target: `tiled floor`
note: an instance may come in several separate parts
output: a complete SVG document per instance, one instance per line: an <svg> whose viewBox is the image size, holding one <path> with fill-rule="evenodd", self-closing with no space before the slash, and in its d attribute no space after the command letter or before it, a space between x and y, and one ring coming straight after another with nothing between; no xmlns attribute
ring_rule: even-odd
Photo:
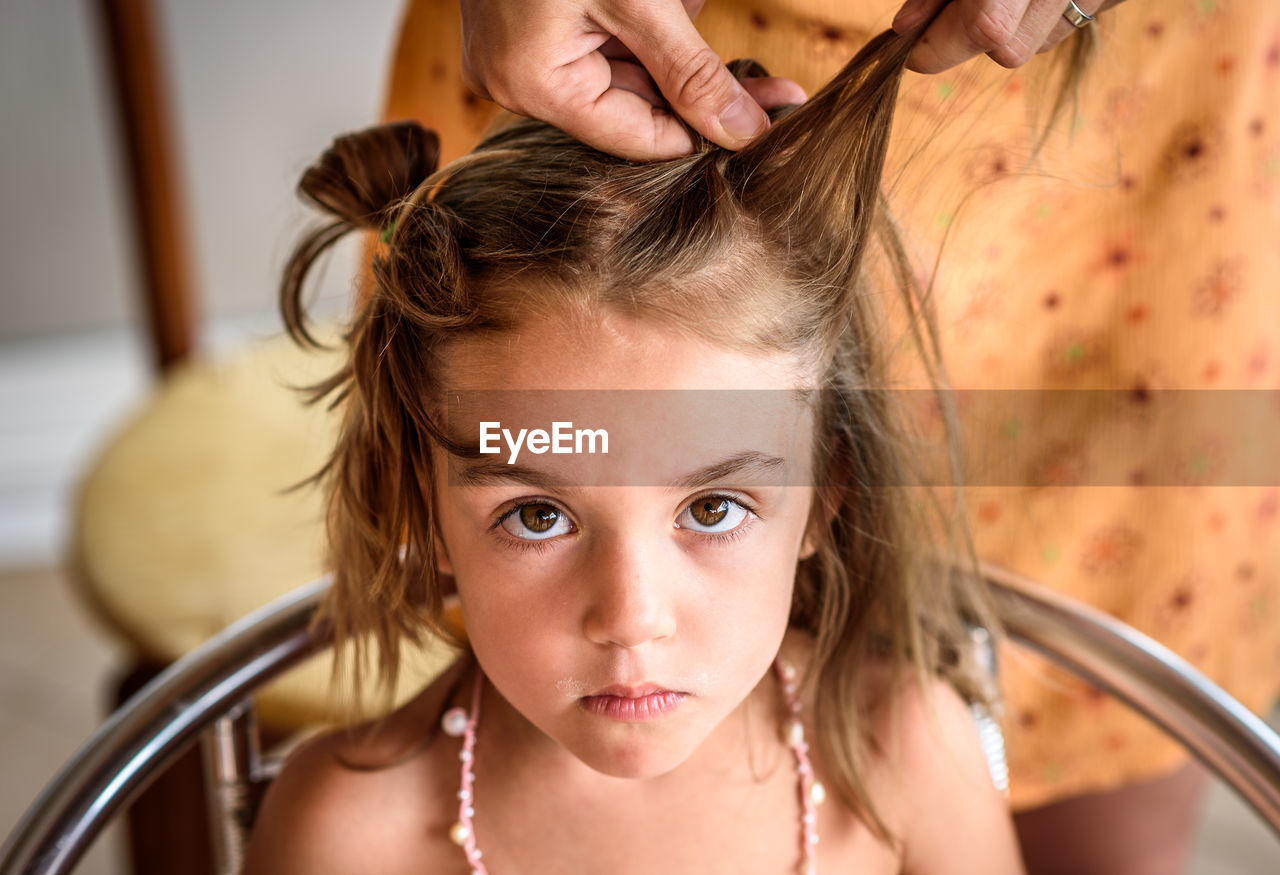
<svg viewBox="0 0 1280 875"><path fill-rule="evenodd" d="M104 692L122 658L118 650L94 624L74 598L64 577L56 570L43 568L0 573L0 789L0 836L8 833L29 803L102 718ZM1280 872L1280 845L1230 793L1216 786L1209 799L1191 875L1259 875ZM108 831L77 871L89 875L116 875L123 872L118 834Z"/></svg>

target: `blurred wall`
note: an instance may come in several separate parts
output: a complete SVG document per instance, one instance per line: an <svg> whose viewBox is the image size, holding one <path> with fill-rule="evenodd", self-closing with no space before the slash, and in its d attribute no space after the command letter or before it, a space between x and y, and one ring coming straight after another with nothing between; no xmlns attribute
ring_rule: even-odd
<svg viewBox="0 0 1280 875"><path fill-rule="evenodd" d="M305 217L292 192L299 174L336 134L376 119L400 0L322 3L299 0L153 0L170 80L169 89L192 238L194 267L203 313L217 318L270 310L280 266ZM0 0L0 307L0 340L127 325L137 320L134 255L126 223L118 147L96 14L97 4L88 0ZM326 297L341 300L349 286L349 274L336 266L327 274Z"/></svg>

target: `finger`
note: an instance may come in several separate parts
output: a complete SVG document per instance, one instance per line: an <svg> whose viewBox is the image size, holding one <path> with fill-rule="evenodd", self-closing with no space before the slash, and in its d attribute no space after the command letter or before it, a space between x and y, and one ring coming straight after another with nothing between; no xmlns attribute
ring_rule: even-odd
<svg viewBox="0 0 1280 875"><path fill-rule="evenodd" d="M612 72L612 87L625 89L642 97L655 106L668 106L646 70L626 51L626 56L616 57L610 54L602 47L601 52L609 59ZM799 84L790 79L779 77L750 77L740 80L743 87L763 109L769 110L784 106L801 104L807 100L807 94Z"/></svg>
<svg viewBox="0 0 1280 875"><path fill-rule="evenodd" d="M1071 29L1062 12L1067 0L1035 0L1029 6L1013 38L1004 45L987 53L996 63L1009 68L1018 67L1030 60L1059 24ZM1082 0L1082 5L1086 5L1089 0Z"/></svg>
<svg viewBox="0 0 1280 875"><path fill-rule="evenodd" d="M705 0L682 0L686 12L690 20L694 20L705 5Z"/></svg>
<svg viewBox="0 0 1280 875"><path fill-rule="evenodd" d="M645 69L637 63L620 60L609 60L612 75L611 88L620 89L630 92L642 98L653 107L666 108L666 102Z"/></svg>
<svg viewBox="0 0 1280 875"><path fill-rule="evenodd" d="M1037 53L1045 52L1054 48L1065 39L1077 30L1061 12L1054 26L1043 43L1036 49ZM1076 4L1085 12L1095 16L1119 4L1123 0L1107 0L1100 5L1087 3L1082 0Z"/></svg>
<svg viewBox="0 0 1280 875"><path fill-rule="evenodd" d="M908 0L899 10L892 22L892 29L900 35L905 35L927 20L943 5L950 0Z"/></svg>
<svg viewBox="0 0 1280 875"><path fill-rule="evenodd" d="M1067 0L1036 0L1028 9L1013 39L1003 47L986 53L995 61L1005 67L1017 67L1027 62L1037 53L1055 45L1076 29L1067 19L1063 11ZM1094 14L1096 10L1090 7L1101 8L1099 0L1081 0L1077 5L1088 14Z"/></svg>
<svg viewBox="0 0 1280 875"><path fill-rule="evenodd" d="M460 66L461 81L464 87L477 96L487 100L493 100L493 97L484 83L483 78L479 75L469 57L464 53Z"/></svg>
<svg viewBox="0 0 1280 875"><path fill-rule="evenodd" d="M603 56L609 59L624 60L638 63L634 54L619 40L615 37L611 37L602 44L598 50Z"/></svg>
<svg viewBox="0 0 1280 875"><path fill-rule="evenodd" d="M674 111L708 139L726 148L737 149L768 127L768 117L702 39L679 3L673 1L665 4L650 3L625 6L628 17L601 23L633 51L649 72Z"/></svg>
<svg viewBox="0 0 1280 875"><path fill-rule="evenodd" d="M577 21L557 20L536 29L524 37L519 52L511 48L509 34L485 35L480 23L472 24L469 38L465 12L471 5L463 3L464 14L461 68L463 84L476 94L490 100L515 113L544 119L548 107L560 101L556 86L565 86L565 79L572 81L568 87L607 88L609 79L607 64L601 69L588 66L566 76L562 69L587 56L593 55L610 41L609 34L595 29L581 27ZM587 73L586 80L580 81L579 73ZM551 83L558 73L560 81L556 84ZM506 43L495 42L500 38L505 39Z"/></svg>
<svg viewBox="0 0 1280 875"><path fill-rule="evenodd" d="M784 106L800 104L807 100L807 95L802 87L792 80L780 77L745 78L740 82L751 97L765 110L769 110Z"/></svg>
<svg viewBox="0 0 1280 875"><path fill-rule="evenodd" d="M908 57L906 68L921 73L936 73L950 68L976 55L999 50L1011 42L1017 33L1031 0L952 0L941 11L928 27Z"/></svg>
<svg viewBox="0 0 1280 875"><path fill-rule="evenodd" d="M651 93L660 100L658 106L638 92L643 89L636 72L623 68L626 62L610 61L595 51L554 69L548 80L548 93L557 95L556 100L541 105L531 114L543 119L593 147L631 160L655 160L687 155L692 151L692 142L687 131L665 106L656 90ZM615 68L625 87L614 87Z"/></svg>

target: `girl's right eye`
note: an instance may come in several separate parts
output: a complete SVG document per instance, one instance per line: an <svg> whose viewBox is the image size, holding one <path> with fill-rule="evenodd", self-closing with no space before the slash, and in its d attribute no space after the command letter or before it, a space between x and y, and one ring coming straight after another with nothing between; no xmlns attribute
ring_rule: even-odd
<svg viewBox="0 0 1280 875"><path fill-rule="evenodd" d="M518 505L507 512L499 521L503 529L514 537L528 541L536 541L547 540L573 531L573 526L567 515L556 506L545 502L532 502Z"/></svg>

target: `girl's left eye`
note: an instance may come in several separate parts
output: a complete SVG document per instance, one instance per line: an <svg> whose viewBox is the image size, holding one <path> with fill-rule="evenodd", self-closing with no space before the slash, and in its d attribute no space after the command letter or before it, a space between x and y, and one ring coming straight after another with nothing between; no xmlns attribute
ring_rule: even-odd
<svg viewBox="0 0 1280 875"><path fill-rule="evenodd" d="M696 532L719 534L729 532L739 527L751 512L739 502L727 496L719 495L710 495L696 499L682 510L675 523L676 527L689 529Z"/></svg>

